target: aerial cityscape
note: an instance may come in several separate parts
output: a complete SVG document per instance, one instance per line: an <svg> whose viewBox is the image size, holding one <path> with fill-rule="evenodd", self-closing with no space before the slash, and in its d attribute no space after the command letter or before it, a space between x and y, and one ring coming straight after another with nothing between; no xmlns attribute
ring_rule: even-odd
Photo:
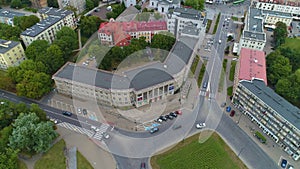
<svg viewBox="0 0 300 169"><path fill-rule="evenodd" d="M0 8L0 169L300 169L300 0L1 0Z"/></svg>

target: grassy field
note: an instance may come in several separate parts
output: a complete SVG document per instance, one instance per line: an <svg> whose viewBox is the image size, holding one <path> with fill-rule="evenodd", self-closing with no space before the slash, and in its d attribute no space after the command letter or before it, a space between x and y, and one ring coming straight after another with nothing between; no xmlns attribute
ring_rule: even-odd
<svg viewBox="0 0 300 169"><path fill-rule="evenodd" d="M65 142L64 140L61 140L58 142L47 152L36 162L34 168L37 169L66 169L66 159L64 154Z"/></svg>
<svg viewBox="0 0 300 169"><path fill-rule="evenodd" d="M25 163L23 161L19 160L18 161L18 169L27 169L27 167Z"/></svg>
<svg viewBox="0 0 300 169"><path fill-rule="evenodd" d="M205 61L202 65L202 67L201 67L199 75L197 81L198 87L200 87L202 81L206 68L206 63Z"/></svg>
<svg viewBox="0 0 300 169"><path fill-rule="evenodd" d="M285 40L285 44L282 45L285 47L290 47L292 49L296 49L294 50L300 51L299 45L300 43L300 39L296 38L286 38Z"/></svg>
<svg viewBox="0 0 300 169"><path fill-rule="evenodd" d="M231 61L231 65L230 69L229 80L232 81L234 80L235 69L236 65L236 61Z"/></svg>
<svg viewBox="0 0 300 169"><path fill-rule="evenodd" d="M207 20L206 33L208 33L212 23L212 20Z"/></svg>
<svg viewBox="0 0 300 169"><path fill-rule="evenodd" d="M197 54L193 61L191 68L191 72L194 74L195 74L196 68L199 62L200 58Z"/></svg>
<svg viewBox="0 0 300 169"><path fill-rule="evenodd" d="M227 89L227 94L228 96L232 96L233 90L233 86L229 87Z"/></svg>
<svg viewBox="0 0 300 169"><path fill-rule="evenodd" d="M221 13L219 13L216 20L214 27L213 34L215 34L217 30L220 18Z"/></svg>
<svg viewBox="0 0 300 169"><path fill-rule="evenodd" d="M200 144L198 140L200 135L195 135L179 143L174 147L166 152L152 157L150 161L153 169L198 169L245 169L247 168L243 163L236 155L217 134L213 133L206 142Z"/></svg>
<svg viewBox="0 0 300 169"><path fill-rule="evenodd" d="M92 165L88 162L86 158L78 151L77 152L77 168L80 169L93 169Z"/></svg>

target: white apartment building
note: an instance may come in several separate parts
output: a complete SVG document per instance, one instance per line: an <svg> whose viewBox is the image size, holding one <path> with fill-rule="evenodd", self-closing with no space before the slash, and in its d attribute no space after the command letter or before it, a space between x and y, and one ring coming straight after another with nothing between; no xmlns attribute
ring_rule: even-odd
<svg viewBox="0 0 300 169"><path fill-rule="evenodd" d="M241 48L247 48L257 50L263 50L266 43L266 35L263 29L263 17L262 12L260 9L252 8L254 7L249 7L249 9L245 19L245 22L244 29L241 36L239 43L238 55L240 54Z"/></svg>
<svg viewBox="0 0 300 169"><path fill-rule="evenodd" d="M166 13L164 14L168 13L169 9L171 9L180 8L181 4L179 3L182 1L178 0L150 0L149 3L149 8L151 8L158 9L156 10L160 13Z"/></svg>
<svg viewBox="0 0 300 169"><path fill-rule="evenodd" d="M205 13L191 8L175 8L174 11L167 14L167 25L168 31L172 33L173 33L177 38L186 26L191 26L196 28L199 29L204 26L203 25L205 20Z"/></svg>
<svg viewBox="0 0 300 169"><path fill-rule="evenodd" d="M282 22L286 24L287 26L287 27L291 25L293 18L292 19L292 14L288 13L277 12L266 10L262 10L262 13L264 17L264 27L267 27L275 29L276 28L275 24L278 22Z"/></svg>
<svg viewBox="0 0 300 169"><path fill-rule="evenodd" d="M238 108L255 124L268 136L272 139L287 153L295 160L299 160L300 156L300 110L295 106L291 104L283 98L274 92L271 88L267 87L264 81L257 79L251 80L241 80L238 85L233 96L232 103Z"/></svg>
<svg viewBox="0 0 300 169"><path fill-rule="evenodd" d="M4 9L0 9L0 23L4 23L9 25L14 26L14 25L13 21L14 17L18 17L25 16L25 14L12 11Z"/></svg>

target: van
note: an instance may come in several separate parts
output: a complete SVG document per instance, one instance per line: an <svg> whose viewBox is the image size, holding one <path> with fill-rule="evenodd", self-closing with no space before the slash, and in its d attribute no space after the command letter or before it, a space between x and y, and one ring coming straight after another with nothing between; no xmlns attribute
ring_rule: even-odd
<svg viewBox="0 0 300 169"><path fill-rule="evenodd" d="M68 116L72 116L72 113L67 111L63 111L63 113L61 114Z"/></svg>

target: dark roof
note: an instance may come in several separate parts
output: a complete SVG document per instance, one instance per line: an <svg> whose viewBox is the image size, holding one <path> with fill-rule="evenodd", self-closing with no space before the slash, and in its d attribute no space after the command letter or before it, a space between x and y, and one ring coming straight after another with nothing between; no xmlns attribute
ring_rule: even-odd
<svg viewBox="0 0 300 169"><path fill-rule="evenodd" d="M25 14L12 11L10 11L5 9L4 11L4 9L0 9L0 17L14 18L16 16L21 17L19 16L24 16Z"/></svg>
<svg viewBox="0 0 300 169"><path fill-rule="evenodd" d="M149 68L151 69L147 69L140 71L142 72L137 73L131 81L130 88L134 88L135 90L139 90L147 88L173 79L173 77L165 71L159 69Z"/></svg>
<svg viewBox="0 0 300 169"><path fill-rule="evenodd" d="M21 42L11 41L0 39L0 53L3 53L1 54L5 53L11 49L19 44Z"/></svg>
<svg viewBox="0 0 300 169"><path fill-rule="evenodd" d="M240 83L255 95L284 118L290 123L296 127L296 128L300 129L300 109L290 103L282 97L276 93L270 88L265 85L265 84L262 80L254 79L251 81L240 81Z"/></svg>
<svg viewBox="0 0 300 169"><path fill-rule="evenodd" d="M246 29L243 33L243 37L246 38L251 39L255 39L259 40L264 41L266 40L265 33L256 32L250 31L246 31Z"/></svg>
<svg viewBox="0 0 300 169"><path fill-rule="evenodd" d="M60 9L51 7L45 7L41 9L38 12L42 14L45 14L51 16L59 16L63 18L68 15L73 14L74 14L74 12L69 10Z"/></svg>

